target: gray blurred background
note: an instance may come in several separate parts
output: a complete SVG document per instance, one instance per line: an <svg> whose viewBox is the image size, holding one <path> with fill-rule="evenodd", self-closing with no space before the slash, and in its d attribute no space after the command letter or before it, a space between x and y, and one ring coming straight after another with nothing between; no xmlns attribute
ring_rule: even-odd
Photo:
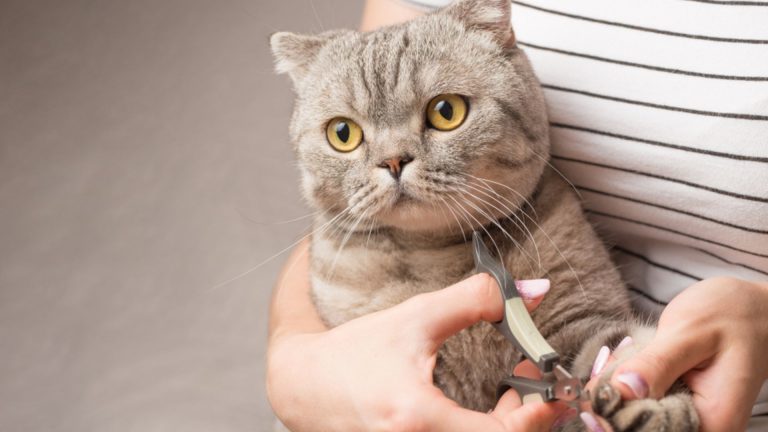
<svg viewBox="0 0 768 432"><path fill-rule="evenodd" d="M268 300L284 254L230 284L214 288L284 250L306 230L309 220L281 223L308 214L298 195L297 173L286 134L292 96L287 78L274 75L266 38L275 30L314 31L358 25L363 2L358 0L130 0L0 0L0 431L269 431L273 417L264 394L264 362Z"/></svg>

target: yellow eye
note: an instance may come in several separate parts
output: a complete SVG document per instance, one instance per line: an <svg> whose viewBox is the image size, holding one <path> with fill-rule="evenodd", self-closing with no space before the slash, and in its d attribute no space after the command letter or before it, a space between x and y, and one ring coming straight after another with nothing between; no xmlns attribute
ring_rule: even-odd
<svg viewBox="0 0 768 432"><path fill-rule="evenodd" d="M326 130L328 141L335 150L342 152L349 152L354 150L361 144L363 137L363 133L361 128L354 122L346 118L334 118L328 125Z"/></svg>
<svg viewBox="0 0 768 432"><path fill-rule="evenodd" d="M428 105L426 114L429 125L441 131L450 131L456 129L462 124L466 117L468 112L468 106L464 98L455 94L444 94L433 98Z"/></svg>

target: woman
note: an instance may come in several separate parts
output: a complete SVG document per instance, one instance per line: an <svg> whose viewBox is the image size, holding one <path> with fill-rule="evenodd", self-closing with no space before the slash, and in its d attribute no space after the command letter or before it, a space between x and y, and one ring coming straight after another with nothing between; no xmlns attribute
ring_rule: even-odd
<svg viewBox="0 0 768 432"><path fill-rule="evenodd" d="M616 258L643 314L661 316L655 343L619 368L637 373L641 380L630 384L614 382L626 398L659 396L681 375L694 392L704 431L743 430L750 419L753 430L768 428L766 391L754 405L768 371L768 104L768 3L697 0L584 0L577 2L539 0L513 3L513 24L519 44L525 49L545 89L552 123L553 162L578 188L595 224L616 246ZM570 414L557 404L520 406L517 395L507 394L492 413L486 415L463 410L450 403L430 383L435 351L443 339L481 319L494 320L502 314L495 287L486 277L474 277L440 292L420 296L404 304L326 331L309 301L308 264L302 247L289 260L273 301L268 366L268 388L275 412L295 431L395 429L400 430L548 430L557 417ZM363 30L406 20L449 1L410 0L368 0L363 20ZM585 414L584 421L593 431L608 427Z"/></svg>

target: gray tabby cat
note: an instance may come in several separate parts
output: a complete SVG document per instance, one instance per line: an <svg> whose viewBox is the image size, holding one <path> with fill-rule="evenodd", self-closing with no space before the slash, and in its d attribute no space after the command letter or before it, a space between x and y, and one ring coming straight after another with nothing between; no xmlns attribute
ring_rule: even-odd
<svg viewBox="0 0 768 432"><path fill-rule="evenodd" d="M411 22L370 32L336 31L315 35L276 33L270 40L279 71L291 75L297 96L290 132L300 163L304 196L319 211L311 246L313 298L322 317L331 326L394 305L414 295L443 288L471 275L473 266L469 235L474 228L484 231L488 244L518 279L550 278L552 289L533 314L534 322L553 347L566 357L566 365L580 377L589 377L592 361L603 344L613 347L628 333L635 341L631 348L618 350L620 359L643 346L654 330L634 323L626 291L609 255L584 217L575 194L548 165L548 122L542 92L525 55L516 45L510 25L509 0L466 0ZM495 386L522 358L490 325L482 322L448 339L438 356L434 382L446 395L468 408L486 411L495 405ZM611 422L616 431L697 431L699 421L688 394L678 391L659 400L621 401L617 392L605 383L593 395L594 410Z"/></svg>

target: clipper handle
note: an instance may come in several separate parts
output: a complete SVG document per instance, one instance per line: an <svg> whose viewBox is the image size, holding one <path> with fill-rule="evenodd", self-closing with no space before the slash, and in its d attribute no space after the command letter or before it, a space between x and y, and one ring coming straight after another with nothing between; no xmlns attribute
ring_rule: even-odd
<svg viewBox="0 0 768 432"><path fill-rule="evenodd" d="M520 351L544 373L550 373L559 362L559 356L538 331L529 314L521 297L505 298L504 307L505 311L503 320L492 325L514 344L516 348Z"/></svg>
<svg viewBox="0 0 768 432"><path fill-rule="evenodd" d="M513 389L517 392L523 403L534 402L549 402L556 399L552 384L544 381L539 381L522 377L516 377L508 377L502 380L497 387L497 400L501 398L509 389Z"/></svg>
<svg viewBox="0 0 768 432"><path fill-rule="evenodd" d="M499 331L509 340L530 360L544 373L552 372L555 366L559 361L559 356L551 347L539 332L532 320L515 285L515 281L499 261L491 256L478 233L474 231L473 238L473 245L475 265L475 271L488 273L495 278L500 288L504 303L504 316L501 321L493 324L495 328Z"/></svg>

